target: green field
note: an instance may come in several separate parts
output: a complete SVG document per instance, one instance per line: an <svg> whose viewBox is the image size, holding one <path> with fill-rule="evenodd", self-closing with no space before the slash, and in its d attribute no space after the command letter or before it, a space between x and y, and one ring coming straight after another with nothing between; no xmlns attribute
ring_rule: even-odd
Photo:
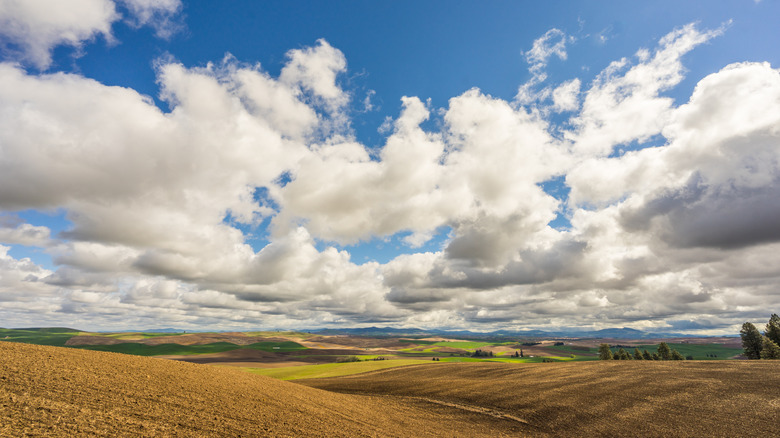
<svg viewBox="0 0 780 438"><path fill-rule="evenodd" d="M499 343L468 341L461 342L455 341L448 341L444 342L437 342L433 345L442 347L459 348L457 349L473 350L478 349L484 347L500 345L504 345L504 343Z"/></svg>
<svg viewBox="0 0 780 438"><path fill-rule="evenodd" d="M428 360L403 359L399 360L389 360L375 361L371 360L358 362L336 363L313 365L309 365L275 368L249 368L246 370L253 373L267 376L283 380L288 380L312 378L319 378L343 376L396 367L409 365L424 364L434 364L438 363Z"/></svg>
<svg viewBox="0 0 780 438"><path fill-rule="evenodd" d="M260 342L242 346L231 343L221 342L199 345L162 344L156 345L148 345L136 343L125 343L110 345L88 345L74 346L77 348L98 351L104 351L143 356L174 355L191 355L217 353L239 349L252 349L271 352L298 351L307 350L307 348L295 342L287 341L289 342Z"/></svg>
<svg viewBox="0 0 780 438"><path fill-rule="evenodd" d="M401 343L405 343L419 345L432 345L437 344L438 341L416 340L418 339L399 339L400 344Z"/></svg>
<svg viewBox="0 0 780 438"><path fill-rule="evenodd" d="M669 347L679 352L683 357L692 356L694 360L724 360L743 353L742 348L734 348L726 347L721 344L691 344L669 343ZM651 354L657 350L657 344L653 345L641 345L637 347L642 351L646 348ZM633 348L625 350L633 355ZM708 354L718 356L716 357L707 357ZM616 351L618 349L612 349Z"/></svg>
<svg viewBox="0 0 780 438"><path fill-rule="evenodd" d="M65 342L74 336L81 334L79 331L67 328L41 328L19 329L4 329L0 328L0 341L17 342L40 345L61 346L65 346Z"/></svg>

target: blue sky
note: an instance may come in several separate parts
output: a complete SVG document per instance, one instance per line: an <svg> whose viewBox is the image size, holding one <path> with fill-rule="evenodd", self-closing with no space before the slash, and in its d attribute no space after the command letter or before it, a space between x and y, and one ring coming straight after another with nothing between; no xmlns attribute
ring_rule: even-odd
<svg viewBox="0 0 780 438"><path fill-rule="evenodd" d="M64 324L75 315L85 316L90 329L149 325L222 328L382 324L485 329L558 326L668 328L686 321L704 333L729 333L746 319L764 319L766 301L778 302L775 290L780 274L769 267L734 268L736 260L760 259L774 252L779 232L770 220L778 175L776 86L780 6L772 2L474 2L312 2L80 0L65 7L49 0L0 0L0 43L5 86L0 92L0 172L0 244L3 248L0 314L17 325Z"/></svg>

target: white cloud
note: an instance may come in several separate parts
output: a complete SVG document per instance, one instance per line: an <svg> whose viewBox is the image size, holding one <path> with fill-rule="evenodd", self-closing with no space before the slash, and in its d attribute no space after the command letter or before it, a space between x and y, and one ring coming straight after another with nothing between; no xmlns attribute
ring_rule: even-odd
<svg viewBox="0 0 780 438"><path fill-rule="evenodd" d="M647 50L639 50L636 56L639 62L626 70L630 64L626 58L614 62L600 74L585 94L582 110L574 122L579 128L568 136L574 143L576 153L586 156L608 156L614 146L636 140L641 142L662 131L669 118L673 102L671 98L659 96L660 92L666 90L679 83L683 77L682 56L697 46L722 33L722 29L702 32L691 24L678 29L663 37L659 42L659 47L651 56Z"/></svg>
<svg viewBox="0 0 780 438"><path fill-rule="evenodd" d="M154 28L157 36L163 38L167 38L180 29L181 25L174 20L182 8L182 4L180 0L117 0L129 10L130 14L130 23L137 27L148 25Z"/></svg>
<svg viewBox="0 0 780 438"><path fill-rule="evenodd" d="M659 327L658 321L723 330L777 296L779 230L777 225L780 173L780 73L765 63L735 63L700 80L688 102L679 106L661 94L683 79L682 55L720 33L686 26L663 38L656 49L637 52L636 59L616 61L582 92L579 78L547 88L548 110L528 109L473 89L449 100L436 129L423 129L433 109L417 97L403 97L401 115L385 123L387 138L379 151L357 142L349 132L350 92L339 87L346 65L345 55L321 39L313 47L291 50L279 78L227 56L222 62L194 68L169 60L156 67L162 97L173 108L166 113L132 89L108 86L73 73L31 74L11 63L0 63L0 207L8 213L29 209L62 208L73 227L58 234L10 215L0 217L0 242L42 247L58 267L55 272L10 256L8 247L0 247L0 320L20 322L31 314L67 324L73 314L89 315L94 324L107 327L163 325L227 327L306 327L331 324L375 324L505 327L566 325ZM326 244L330 241L345 244L406 233L405 244L419 248L443 228L451 231L440 251L402 255L387 263L354 264L348 252ZM551 30L525 55L538 75L551 56L565 59L568 36ZM268 245L255 251L237 224L252 226L273 215ZM560 139L550 111L572 111L575 127ZM661 135L661 144L612 156L616 146ZM541 187L564 176L569 199L556 199ZM572 228L561 231L548 226L564 208ZM178 12L178 2L139 4ZM256 200L258 187L268 199Z"/></svg>
<svg viewBox="0 0 780 438"><path fill-rule="evenodd" d="M530 65L529 70L535 75L542 74L542 71L546 66L550 58L554 56L562 60L567 60L566 43L569 41L573 41L573 37L568 37L564 32L556 28L552 28L539 38L534 41L531 49L525 53L526 60Z"/></svg>
<svg viewBox="0 0 780 438"><path fill-rule="evenodd" d="M0 35L7 39L11 46L5 45L7 50L17 50L21 52L21 57L41 69L47 69L51 63L51 50L56 46L65 44L79 49L84 41L90 40L100 35L107 39L111 39L111 24L119 18L113 2L109 0L74 0L66 2L54 0L0 0Z"/></svg>
<svg viewBox="0 0 780 438"><path fill-rule="evenodd" d="M0 222L0 243L11 244L19 244L29 246L47 247L49 243L50 231L47 227L41 226L34 226L27 223L21 223L13 227L4 226Z"/></svg>
<svg viewBox="0 0 780 438"><path fill-rule="evenodd" d="M550 87L545 87L539 90L538 86L547 79L547 74L545 70L549 59L554 56L562 60L567 60L566 43L570 43L575 41L574 37L568 36L562 31L556 28L552 28L539 38L534 41L531 49L525 53L526 62L530 65L529 72L533 75L527 82L518 88L518 92L514 99L515 103L522 105L529 105L537 101L541 102L551 97L553 92ZM558 100L562 97L559 92Z"/></svg>
<svg viewBox="0 0 780 438"><path fill-rule="evenodd" d="M558 112L571 111L577 110L579 107L579 103L578 96L580 92L581 82L579 79L574 79L563 83L552 91L553 109Z"/></svg>
<svg viewBox="0 0 780 438"><path fill-rule="evenodd" d="M5 52L42 70L49 68L52 62L52 50L56 47L62 45L73 47L77 54L83 49L84 43L92 41L100 36L113 43L112 25L121 18L113 0L0 0L0 43ZM131 12L128 18L135 27L151 25L159 37L168 37L180 27L174 19L181 9L180 0L118 0Z"/></svg>

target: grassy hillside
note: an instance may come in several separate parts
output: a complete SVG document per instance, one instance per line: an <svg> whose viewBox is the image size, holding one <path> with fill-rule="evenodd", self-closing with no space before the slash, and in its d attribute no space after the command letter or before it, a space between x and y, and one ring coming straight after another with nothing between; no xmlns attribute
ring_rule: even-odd
<svg viewBox="0 0 780 438"><path fill-rule="evenodd" d="M306 350L307 348L295 342L259 342L244 346L240 346L232 343L224 342L219 342L210 344L196 345L166 344L150 345L135 343L125 343L109 345L86 345L76 346L76 348L98 351L112 352L142 356L175 355L191 355L217 353L241 349L250 349L273 352L292 351Z"/></svg>
<svg viewBox="0 0 780 438"><path fill-rule="evenodd" d="M40 345L63 346L70 338L79 334L78 330L57 327L55 328L34 328L8 329L0 328L0 341L17 342Z"/></svg>

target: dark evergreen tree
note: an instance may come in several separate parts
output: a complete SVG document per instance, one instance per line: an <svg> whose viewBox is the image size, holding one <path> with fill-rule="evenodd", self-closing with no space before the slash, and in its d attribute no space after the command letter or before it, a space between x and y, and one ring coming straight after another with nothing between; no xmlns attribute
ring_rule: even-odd
<svg viewBox="0 0 780 438"><path fill-rule="evenodd" d="M653 360L653 359L649 352L645 349L642 354L644 360Z"/></svg>
<svg viewBox="0 0 780 438"><path fill-rule="evenodd" d="M599 349L599 358L602 360L613 360L614 358L612 353L608 344L600 344Z"/></svg>
<svg viewBox="0 0 780 438"><path fill-rule="evenodd" d="M656 351L652 355L652 360L653 360L657 361L662 359L661 358Z"/></svg>
<svg viewBox="0 0 780 438"><path fill-rule="evenodd" d="M765 330L765 336L775 343L775 344L780 345L780 317L776 314L772 314L768 323Z"/></svg>
<svg viewBox="0 0 780 438"><path fill-rule="evenodd" d="M671 360L671 350L669 346L664 342L662 342L658 345L657 350L658 354L662 361L663 360Z"/></svg>
<svg viewBox="0 0 780 438"><path fill-rule="evenodd" d="M671 355L671 359L674 360L684 360L684 358L677 350L673 349L672 350Z"/></svg>
<svg viewBox="0 0 780 438"><path fill-rule="evenodd" d="M629 359L629 355L628 354L623 348L619 348L618 352L615 355L619 357L619 360L627 360Z"/></svg>
<svg viewBox="0 0 780 438"><path fill-rule="evenodd" d="M759 359L761 356L761 352L763 344L763 340L761 334L753 324L745 321L740 332L744 354L749 359Z"/></svg>
<svg viewBox="0 0 780 438"><path fill-rule="evenodd" d="M761 359L780 359L780 347L773 341L764 335L763 340L763 346L762 350L760 354Z"/></svg>
<svg viewBox="0 0 780 438"><path fill-rule="evenodd" d="M638 348L635 348L633 355L633 358L636 360L643 360L643 356L641 352L640 352Z"/></svg>

